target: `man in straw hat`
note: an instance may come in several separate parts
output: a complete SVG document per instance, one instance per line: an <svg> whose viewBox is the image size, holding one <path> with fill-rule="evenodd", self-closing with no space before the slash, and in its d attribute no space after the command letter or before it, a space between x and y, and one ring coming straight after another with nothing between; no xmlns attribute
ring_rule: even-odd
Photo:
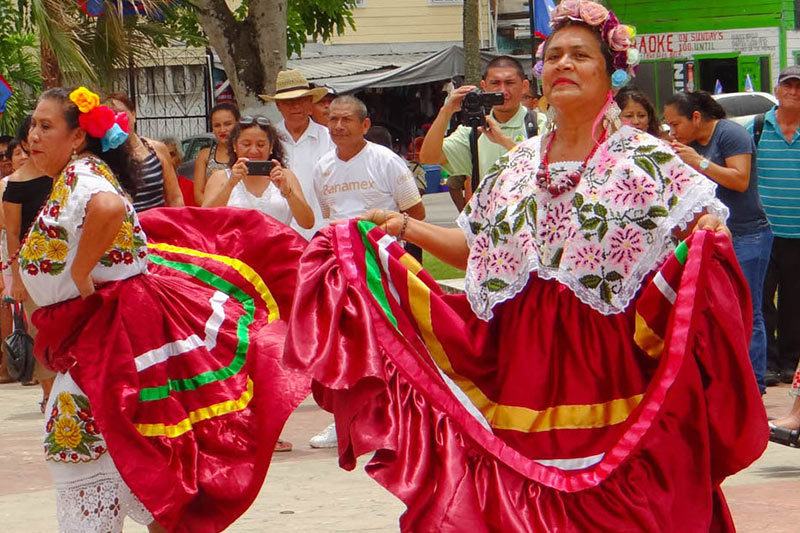
<svg viewBox="0 0 800 533"><path fill-rule="evenodd" d="M318 229L325 226L327 222L323 218L314 190L312 173L314 165L323 155L334 148L327 127L316 123L310 119L313 104L327 95L328 91L325 87L312 88L301 72L297 70L285 70L277 74L275 95L259 95L263 100L275 103L284 120L276 125L284 138L282 142L288 161L288 166L297 176L306 199L314 211L315 223L311 229L304 229L292 222L292 226L309 240Z"/></svg>

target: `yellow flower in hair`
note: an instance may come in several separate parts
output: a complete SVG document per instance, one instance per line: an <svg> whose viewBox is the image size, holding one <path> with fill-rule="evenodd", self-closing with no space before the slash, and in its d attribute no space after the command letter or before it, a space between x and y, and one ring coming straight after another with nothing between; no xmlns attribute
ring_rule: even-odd
<svg viewBox="0 0 800 533"><path fill-rule="evenodd" d="M83 113L87 113L99 105L99 96L83 86L81 86L70 93L69 98L79 109Z"/></svg>

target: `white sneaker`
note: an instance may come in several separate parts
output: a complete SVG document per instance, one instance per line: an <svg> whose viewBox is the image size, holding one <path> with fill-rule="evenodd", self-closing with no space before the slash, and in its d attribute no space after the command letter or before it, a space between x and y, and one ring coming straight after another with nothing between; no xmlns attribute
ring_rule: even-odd
<svg viewBox="0 0 800 533"><path fill-rule="evenodd" d="M319 433L310 439L309 443L312 448L331 448L336 447L338 443L336 434L335 423L332 423Z"/></svg>

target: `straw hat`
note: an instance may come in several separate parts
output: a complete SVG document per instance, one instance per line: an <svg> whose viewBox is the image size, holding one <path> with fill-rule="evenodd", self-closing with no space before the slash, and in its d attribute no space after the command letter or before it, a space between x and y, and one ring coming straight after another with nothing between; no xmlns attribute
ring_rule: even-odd
<svg viewBox="0 0 800 533"><path fill-rule="evenodd" d="M328 92L326 88L322 87L312 89L307 80L299 70L286 70L278 72L276 83L276 90L274 95L259 95L261 99L270 102L293 99L308 96L313 96L312 101L316 102L323 98Z"/></svg>

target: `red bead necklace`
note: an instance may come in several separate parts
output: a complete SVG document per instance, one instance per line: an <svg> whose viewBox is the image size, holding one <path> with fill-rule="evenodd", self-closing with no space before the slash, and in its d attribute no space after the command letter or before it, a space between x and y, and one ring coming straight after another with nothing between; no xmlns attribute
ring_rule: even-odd
<svg viewBox="0 0 800 533"><path fill-rule="evenodd" d="M540 189L547 189L553 197L557 197L572 188L577 186L585 169L589 159L593 156L606 137L606 132L604 132L600 139L589 154L579 166L573 171L567 174L566 179L559 183L553 183L550 178L549 171L549 156L552 144L556 136L557 129L551 134L545 149L542 154L541 160L536 175L537 183Z"/></svg>

